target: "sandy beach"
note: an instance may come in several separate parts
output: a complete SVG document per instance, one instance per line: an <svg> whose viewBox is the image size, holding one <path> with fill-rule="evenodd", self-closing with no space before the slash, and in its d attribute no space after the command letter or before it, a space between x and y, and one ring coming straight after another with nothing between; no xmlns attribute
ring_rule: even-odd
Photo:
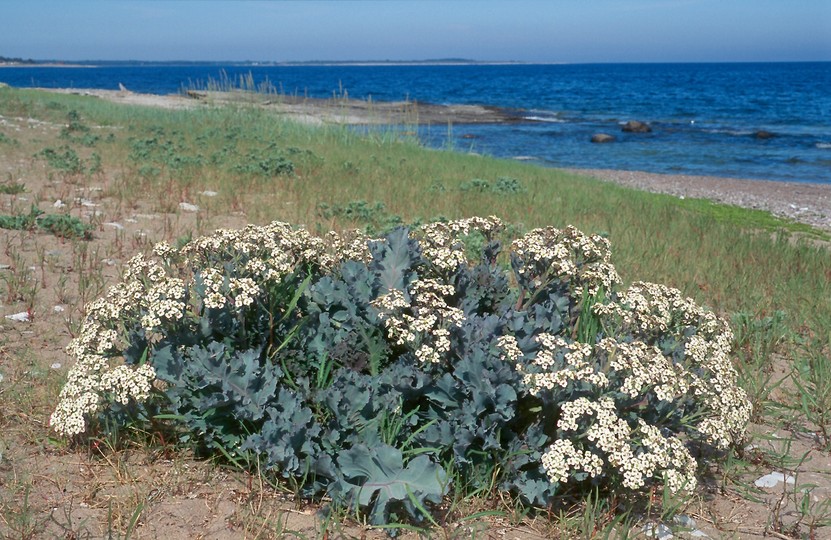
<svg viewBox="0 0 831 540"><path fill-rule="evenodd" d="M439 105L416 102L374 102L345 98L319 99L291 96L229 92L190 92L186 95L161 95L94 89L46 89L53 92L89 95L120 103L168 108L190 108L243 102L250 102L281 114L296 121L317 125L332 124L366 125L371 124L451 124L514 123L523 121L521 112L476 105ZM740 179L732 178L600 169L569 169L573 172L647 191L689 198L700 198L741 207L761 210L831 232L831 185L821 184Z"/></svg>

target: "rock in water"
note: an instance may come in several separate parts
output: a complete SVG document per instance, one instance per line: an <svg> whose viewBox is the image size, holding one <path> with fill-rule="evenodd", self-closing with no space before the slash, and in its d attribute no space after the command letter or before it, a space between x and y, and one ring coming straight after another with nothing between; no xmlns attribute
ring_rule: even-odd
<svg viewBox="0 0 831 540"><path fill-rule="evenodd" d="M607 143L614 142L616 138L611 135L604 133L599 133L591 136L591 143Z"/></svg>
<svg viewBox="0 0 831 540"><path fill-rule="evenodd" d="M775 134L771 132L764 130L759 130L754 133L754 138L762 140L766 140L775 137Z"/></svg>
<svg viewBox="0 0 831 540"><path fill-rule="evenodd" d="M652 128L647 124L643 122L633 120L627 122L622 126L621 131L625 132L634 133L648 133L652 131Z"/></svg>

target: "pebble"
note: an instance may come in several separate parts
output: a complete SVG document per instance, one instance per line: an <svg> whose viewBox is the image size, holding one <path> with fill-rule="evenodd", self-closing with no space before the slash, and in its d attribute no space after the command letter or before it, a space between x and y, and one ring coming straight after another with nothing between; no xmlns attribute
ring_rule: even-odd
<svg viewBox="0 0 831 540"><path fill-rule="evenodd" d="M57 313L64 312L65 310L65 308L63 306L59 305L55 305L53 309L53 311Z"/></svg>
<svg viewBox="0 0 831 540"><path fill-rule="evenodd" d="M214 197L218 195L218 192L214 191L207 190L200 193L200 194L207 197Z"/></svg>
<svg viewBox="0 0 831 540"><path fill-rule="evenodd" d="M55 201L53 205L54 208L63 208L67 205L61 200L59 199Z"/></svg>
<svg viewBox="0 0 831 540"><path fill-rule="evenodd" d="M794 484L795 480L793 476L782 474L784 473L773 472L757 479L754 483L757 487L770 488L777 486L779 483L784 482L788 484Z"/></svg>
<svg viewBox="0 0 831 540"><path fill-rule="evenodd" d="M56 362L50 365L51 369L56 370L61 368L63 364Z"/></svg>
<svg viewBox="0 0 831 540"><path fill-rule="evenodd" d="M26 322L30 321L28 312L20 312L15 314L10 315L6 315L5 319L8 319L19 322Z"/></svg>
<svg viewBox="0 0 831 540"><path fill-rule="evenodd" d="M671 529L663 523L656 524L654 523L648 523L643 527L643 531L646 537L652 538L656 538L659 540L668 540L674 538Z"/></svg>
<svg viewBox="0 0 831 540"><path fill-rule="evenodd" d="M186 212L198 212L200 208L196 205L189 203L185 202L181 202L179 205L180 209Z"/></svg>
<svg viewBox="0 0 831 540"><path fill-rule="evenodd" d="M677 515L673 517L673 522L677 524L682 527L690 529L696 529L696 523L694 519L686 515Z"/></svg>

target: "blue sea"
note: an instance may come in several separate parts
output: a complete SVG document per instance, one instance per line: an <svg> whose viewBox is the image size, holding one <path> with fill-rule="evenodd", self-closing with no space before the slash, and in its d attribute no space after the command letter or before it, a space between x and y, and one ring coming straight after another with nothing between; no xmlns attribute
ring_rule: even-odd
<svg viewBox="0 0 831 540"><path fill-rule="evenodd" d="M191 65L110 65L95 67L1 68L0 81L18 87L57 87L117 89L120 82L134 92L170 94L226 76L232 80L250 74L257 84L267 82L283 93L325 98L338 95L382 101L411 100L441 104L478 104L519 110L525 121L516 124L433 126L420 130L424 144L511 158L521 157L549 167L602 168L831 184L831 62L811 63L512 65L302 65L270 66L209 64ZM647 134L621 133L621 124L629 120L648 122L654 130ZM615 135L616 143L592 144L589 138L598 131ZM762 129L775 135L762 140L753 135Z"/></svg>

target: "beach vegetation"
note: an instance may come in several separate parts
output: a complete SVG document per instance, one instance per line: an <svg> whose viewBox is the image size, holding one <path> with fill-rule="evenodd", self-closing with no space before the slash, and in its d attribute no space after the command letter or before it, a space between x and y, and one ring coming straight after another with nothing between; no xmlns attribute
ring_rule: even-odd
<svg viewBox="0 0 831 540"><path fill-rule="evenodd" d="M677 528L680 514L708 515L715 533L823 536L829 520L822 487L807 487L829 455L831 324L831 253L826 232L751 210L697 200L640 192L573 173L463 153L425 149L412 137L340 126L309 126L283 119L258 106L198 106L183 111L124 106L89 97L0 88L0 115L41 122L14 134L15 145L4 145L3 162L26 193L0 193L10 221L28 226L0 230L6 313L30 312L29 323L4 320L0 343L2 473L15 476L0 489L0 533L63 534L50 515L79 536L124 535L147 526L157 505L220 483L242 501L226 526L262 535L290 531L303 495L330 493L341 505L316 518L315 534L360 535L371 519L385 518L404 535L412 526L450 536L460 529L477 535L504 522L548 537L626 534L652 523ZM704 417L676 417L659 406L647 411L623 391L625 377L596 375L641 341L680 365L706 347L736 372L729 388L746 393L750 418L746 443L727 450L689 427ZM538 230L570 231L569 224L589 238L608 240L620 282L598 290L549 287L522 297L529 311L518 317L522 279L509 260L515 244ZM393 255L348 256L332 267L305 259L269 283L259 280L244 253L202 246L217 228L238 236L277 221L315 246L357 227ZM153 294L129 304L139 318L98 317L115 325L112 349L102 348L94 405L82 424L93 437L57 438L46 424L64 387L85 364L62 352L68 341L80 346L107 301L107 287L125 287L134 281ZM703 439L701 450L681 471L694 471L700 487L674 494L667 487L669 467L656 466L643 491L624 486L627 477L598 445L601 428L617 425L610 411L629 425L628 440L647 448L652 433L637 420L664 427L682 443ZM430 253L422 228L490 214L501 220L500 249L492 262L494 237L474 231L458 236L459 272L419 290ZM629 309L666 300L713 321L730 321L733 338L673 311L667 328L652 334ZM72 203L93 198L97 207L71 206L93 238L32 233L56 200ZM40 464L58 467L68 454L84 461L85 477L43 486ZM334 448L350 449L332 462L350 473L334 479L300 465L309 456L331 456ZM797 480L779 484L775 502L752 482L772 469ZM771 521L734 523L727 499L753 508ZM71 110L97 136L93 149L82 144L83 128L61 135ZM421 311L438 312L434 325L397 344ZM381 310L376 280L393 283L407 305L390 295L391 309ZM470 435L459 449L444 447L446 425ZM424 380L418 400L394 386L405 380ZM543 318L550 337L510 343L510 333L540 336ZM406 490L415 475L431 472L430 481ZM54 488L72 498L69 504L44 496ZM525 445L544 422L535 452ZM450 366L448 354L477 362ZM285 432L294 425L308 448ZM489 184L480 191L468 187L473 178ZM272 491L295 502L267 501ZM614 360L609 353L607 337L618 342ZM134 269L140 260L151 266L142 275ZM476 332L489 337L468 349ZM544 300L554 304L538 312L530 309ZM359 487L380 479L370 495ZM568 375L566 391L553 378ZM685 411L695 411L695 398L684 402Z"/></svg>
<svg viewBox="0 0 831 540"><path fill-rule="evenodd" d="M18 182L12 181L8 181L8 182L0 184L0 194L13 195L17 195L25 192L26 190L25 184Z"/></svg>
<svg viewBox="0 0 831 540"><path fill-rule="evenodd" d="M76 217L65 214L46 214L33 204L28 213L18 213L10 215L0 215L0 228L5 229L26 231L38 229L52 234L60 238L73 238L89 240L92 236L92 227Z"/></svg>
<svg viewBox="0 0 831 540"><path fill-rule="evenodd" d="M60 436L88 437L120 425L141 431L161 429L250 471L256 466L275 481L289 481L303 498L329 497L334 505L366 512L372 525L433 519L432 510L454 486L446 468L452 468L457 483L474 492L494 488L513 494L529 505L546 507L564 494L643 492L657 485L674 494L694 490L700 466L691 452L723 452L743 442L751 407L728 357L733 337L726 322L669 287L640 282L620 291L608 240L573 229L539 228L513 241L502 265L498 218L472 218L397 229L378 239L353 231L318 238L282 223L217 232L175 249L165 242L155 245L152 259L139 255L130 261L123 280L87 307L87 320L67 350L76 360L49 424ZM478 260L468 260L463 240L475 232L486 239Z"/></svg>

